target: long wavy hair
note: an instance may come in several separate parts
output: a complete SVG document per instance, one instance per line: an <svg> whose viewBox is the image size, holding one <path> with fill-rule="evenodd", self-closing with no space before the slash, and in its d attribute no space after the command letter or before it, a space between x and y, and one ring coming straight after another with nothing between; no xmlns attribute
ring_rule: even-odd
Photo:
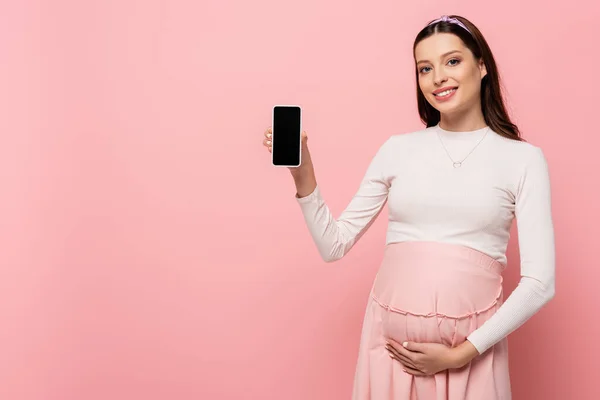
<svg viewBox="0 0 600 400"><path fill-rule="evenodd" d="M481 83L481 107L486 124L495 132L507 138L520 141L525 141L521 136L518 128L511 120L507 113L501 89L500 79L497 66L490 47L477 27L471 22L465 18L457 15L449 15L450 18L455 18L462 22L472 33L472 35L463 28L454 23L442 21L427 26L420 31L416 37L413 47L413 57L417 45L423 40L437 33L450 33L459 37L465 45L473 54L477 61L483 59L487 72ZM419 69L415 68L418 110L422 122L428 127L434 126L440 122L440 112L427 101L419 86Z"/></svg>

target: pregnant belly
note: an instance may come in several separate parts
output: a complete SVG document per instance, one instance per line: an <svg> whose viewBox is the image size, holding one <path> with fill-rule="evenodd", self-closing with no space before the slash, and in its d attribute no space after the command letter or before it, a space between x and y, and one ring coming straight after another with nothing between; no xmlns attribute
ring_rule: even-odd
<svg viewBox="0 0 600 400"><path fill-rule="evenodd" d="M470 333L474 331L493 315L502 303L502 276L497 270L484 267L468 258L460 256L454 257L446 251L436 252L429 252L420 247L403 245L388 248L372 289L371 296L381 309L381 327L384 335L398 342L409 341L442 343L452 347L465 341Z"/></svg>
<svg viewBox="0 0 600 400"><path fill-rule="evenodd" d="M412 341L425 343L441 343L453 347L463 343L470 334L478 328L494 314L501 305L501 299L495 302L491 306L479 311L465 314L459 317L449 316L443 313L431 312L426 314L407 311L408 307L399 306L391 307L373 296L373 299L381 309L379 313L382 333L385 338L389 338L399 343L406 341Z"/></svg>

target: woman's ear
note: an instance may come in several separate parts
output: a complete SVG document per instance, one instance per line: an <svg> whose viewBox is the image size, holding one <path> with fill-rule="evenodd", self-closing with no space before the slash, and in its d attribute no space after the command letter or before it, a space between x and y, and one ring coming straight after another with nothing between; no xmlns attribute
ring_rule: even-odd
<svg viewBox="0 0 600 400"><path fill-rule="evenodd" d="M482 59L480 59L479 62L479 66L481 75L481 79L482 79L487 75L487 71L484 60Z"/></svg>

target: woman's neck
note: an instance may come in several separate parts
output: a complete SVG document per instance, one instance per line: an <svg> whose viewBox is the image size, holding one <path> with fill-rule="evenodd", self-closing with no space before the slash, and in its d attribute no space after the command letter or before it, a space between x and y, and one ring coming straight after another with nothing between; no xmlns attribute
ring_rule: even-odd
<svg viewBox="0 0 600 400"><path fill-rule="evenodd" d="M478 130L486 127L487 124L480 110L475 109L467 115L463 114L459 115L450 115L442 114L439 125L443 129L447 131L466 132Z"/></svg>

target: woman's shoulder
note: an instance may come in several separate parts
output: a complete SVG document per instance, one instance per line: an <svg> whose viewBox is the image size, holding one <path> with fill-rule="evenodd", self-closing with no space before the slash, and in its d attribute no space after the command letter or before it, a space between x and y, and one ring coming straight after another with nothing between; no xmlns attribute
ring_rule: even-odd
<svg viewBox="0 0 600 400"><path fill-rule="evenodd" d="M433 132L432 128L422 128L424 129L413 130L409 130L402 132L393 133L385 140L384 144L390 146L409 146L413 144L418 144L422 142L428 138Z"/></svg>
<svg viewBox="0 0 600 400"><path fill-rule="evenodd" d="M495 134L496 142L495 150L502 156L511 161L512 164L520 164L524 166L535 164L546 164L546 157L541 146L532 143L526 140L518 140L507 138L501 135Z"/></svg>
<svg viewBox="0 0 600 400"><path fill-rule="evenodd" d="M499 144L503 146L512 151L517 152L524 155L531 155L542 151L541 147L525 139L518 140L505 137L494 132L496 138Z"/></svg>
<svg viewBox="0 0 600 400"><path fill-rule="evenodd" d="M384 154L394 159L400 156L414 154L428 148L430 144L431 136L435 134L432 128L422 128L424 129L412 130L407 130L403 132L392 133L382 142L379 149L379 153Z"/></svg>

